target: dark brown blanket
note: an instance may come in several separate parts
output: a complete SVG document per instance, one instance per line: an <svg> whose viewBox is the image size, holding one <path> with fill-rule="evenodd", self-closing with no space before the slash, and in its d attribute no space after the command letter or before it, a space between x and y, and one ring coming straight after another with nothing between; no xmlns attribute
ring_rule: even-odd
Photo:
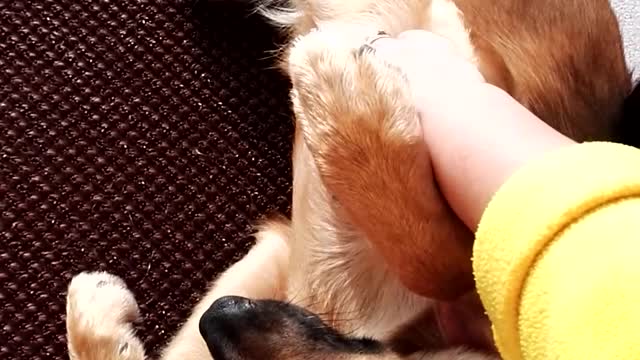
<svg viewBox="0 0 640 360"><path fill-rule="evenodd" d="M252 241L251 222L273 211L288 213L290 198L290 144L293 127L289 111L287 81L275 70L268 52L278 40L270 28L238 6L222 1L166 0L0 0L0 359L66 359L64 304L66 287L74 274L84 270L105 270L122 276L137 295L144 321L139 332L154 356L188 314L210 280L245 252Z"/></svg>

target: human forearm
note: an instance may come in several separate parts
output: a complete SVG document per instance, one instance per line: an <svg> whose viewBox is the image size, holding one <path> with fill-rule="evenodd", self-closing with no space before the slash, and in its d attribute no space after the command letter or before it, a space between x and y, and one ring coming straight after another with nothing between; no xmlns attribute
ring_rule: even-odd
<svg viewBox="0 0 640 360"><path fill-rule="evenodd" d="M474 83L459 91L457 97L431 95L418 100L418 108L421 113L425 139L429 147L436 178L449 204L469 228L475 229L486 206L499 187L518 169L525 164L549 151L565 146L573 144L572 140L559 133L540 120L500 89L485 83Z"/></svg>

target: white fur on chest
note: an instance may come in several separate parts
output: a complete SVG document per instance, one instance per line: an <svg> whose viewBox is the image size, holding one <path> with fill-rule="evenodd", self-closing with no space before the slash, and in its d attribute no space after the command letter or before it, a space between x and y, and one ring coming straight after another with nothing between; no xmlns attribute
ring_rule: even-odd
<svg viewBox="0 0 640 360"><path fill-rule="evenodd" d="M350 291L356 300L353 305L354 312L360 312L361 320L356 326L345 329L356 336L384 339L391 335L401 326L411 321L426 309L434 303L430 300L416 295L405 288L388 270L382 259L369 253L370 261L364 260L365 255L355 259L344 267L344 277L356 276L359 281L352 281ZM371 248L362 251L372 252Z"/></svg>
<svg viewBox="0 0 640 360"><path fill-rule="evenodd" d="M350 335L382 339L387 337L402 325L407 323L433 304L431 300L414 294L407 290L388 270L382 259L374 253L365 239L331 239L331 234L326 234L325 241L314 242L314 247L309 249L307 267L308 271L305 276L304 293L309 293L312 300L307 303L302 299L302 304L320 315L333 326Z"/></svg>
<svg viewBox="0 0 640 360"><path fill-rule="evenodd" d="M335 206L317 176L315 166L304 161L304 166L297 168L295 179L299 187L294 186L293 238L291 243L292 255L289 274L289 299L319 315L332 326L351 335L382 339L404 324L410 321L432 304L431 300L411 293L389 272L382 258L371 247L369 241L337 214ZM304 149L297 155L308 155Z"/></svg>

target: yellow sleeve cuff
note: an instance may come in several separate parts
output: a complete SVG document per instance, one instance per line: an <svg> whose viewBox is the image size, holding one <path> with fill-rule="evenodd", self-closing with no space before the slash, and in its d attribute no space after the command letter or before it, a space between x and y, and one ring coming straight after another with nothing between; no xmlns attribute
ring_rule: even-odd
<svg viewBox="0 0 640 360"><path fill-rule="evenodd" d="M521 348L519 321L522 292L528 277L540 255L560 233L573 223L595 209L618 200L640 195L640 150L619 144L600 142L573 145L550 153L519 170L498 191L486 209L478 228L474 247L473 264L478 291L493 325L494 338L504 360L517 360L524 359Z"/></svg>

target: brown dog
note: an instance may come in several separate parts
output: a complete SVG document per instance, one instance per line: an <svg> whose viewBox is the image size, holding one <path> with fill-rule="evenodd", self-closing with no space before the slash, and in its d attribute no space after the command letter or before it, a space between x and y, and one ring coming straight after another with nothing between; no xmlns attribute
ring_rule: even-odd
<svg viewBox="0 0 640 360"><path fill-rule="evenodd" d="M477 347L473 340L490 337L484 328L475 336L462 336L448 320L453 313L474 307L471 261L472 233L453 215L434 183L412 98L402 74L360 46L380 29L392 35L411 29L427 29L450 39L480 70L491 83L504 89L553 127L576 140L618 140L624 115L637 114L637 107L622 108L625 99L631 92L631 81L624 59L618 26L607 0L349 0L292 0L282 8L260 4L261 11L291 36L292 41L283 48L282 64L292 81L292 97L296 119L292 220L263 224L253 250L218 279L166 350L162 358L181 360L226 359L486 359L494 357L457 346ZM76 276L69 287L67 321L70 356L80 360L144 359L143 345L133 334L129 321L138 315L135 301L121 280L106 273L87 273Z"/></svg>

